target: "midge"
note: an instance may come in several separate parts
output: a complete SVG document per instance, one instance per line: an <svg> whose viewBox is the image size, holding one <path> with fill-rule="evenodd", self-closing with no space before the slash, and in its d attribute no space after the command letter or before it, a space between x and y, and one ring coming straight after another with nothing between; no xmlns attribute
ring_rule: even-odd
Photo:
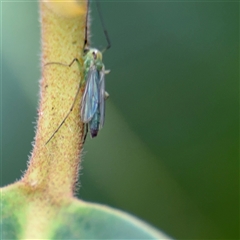
<svg viewBox="0 0 240 240"><path fill-rule="evenodd" d="M90 129L90 133L92 138L97 136L99 130L103 127L105 118L105 100L110 96L105 90L105 74L109 73L109 71L106 71L104 65L102 61L102 53L111 47L110 40L104 24L103 19L101 14L99 2L96 2L101 22L107 42L108 44L106 48L101 51L97 49L88 47L88 29L87 24L88 18L88 14L87 12L86 21L85 36L83 56L84 62L84 79L82 84L80 81L78 89L71 107L69 111L63 120L51 136L47 141L45 145L49 143L64 123L72 111L77 99L77 97L83 85L85 85L85 88L81 104L81 118L82 122L86 124L86 128L83 140L84 144L88 131L88 127ZM69 65L61 63L53 62L48 63L45 65L56 64L71 67L74 62L77 62L80 71L81 67L78 59L76 57ZM89 8L89 1L88 3L88 10Z"/></svg>
<svg viewBox="0 0 240 240"><path fill-rule="evenodd" d="M105 99L107 99L109 95L105 90L105 74L110 71L105 71L104 65L102 61L102 53L96 49L91 48L86 50L86 54L84 62L84 69L85 71L84 78L86 82L86 85L82 100L81 109L81 118L84 123L88 124L90 131L91 137L96 137L98 133L99 129L103 128L105 117ZM88 127L86 131L87 134Z"/></svg>

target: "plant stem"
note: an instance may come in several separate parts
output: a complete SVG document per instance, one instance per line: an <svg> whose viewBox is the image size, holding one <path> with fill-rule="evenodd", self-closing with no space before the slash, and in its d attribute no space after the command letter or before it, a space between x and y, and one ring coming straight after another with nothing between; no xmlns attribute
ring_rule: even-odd
<svg viewBox="0 0 240 240"><path fill-rule="evenodd" d="M74 2L46 2L40 1L41 16L40 20L42 29L41 31L42 53L42 78L40 82L40 104L38 112L39 117L37 122L37 126L34 147L30 160L28 168L22 180L25 185L32 188L40 189L55 199L65 196L73 196L75 185L77 181L80 161L79 157L82 149L83 124L80 120L80 103L82 95L82 91L80 91L78 98L74 107L68 118L59 130L47 144L46 143L65 117L69 112L77 92L80 83L83 77L83 70L79 69L78 64L74 63L71 67L65 66L58 64L45 64L51 62L57 62L65 64L69 64L74 58L78 58L81 66L83 66L82 54L84 41L87 7L87 1L78 3Z"/></svg>

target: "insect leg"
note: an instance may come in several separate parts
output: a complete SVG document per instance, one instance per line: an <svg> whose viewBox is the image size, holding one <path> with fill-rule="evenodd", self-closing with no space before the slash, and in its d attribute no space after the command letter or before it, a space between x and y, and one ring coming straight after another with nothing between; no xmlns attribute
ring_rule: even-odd
<svg viewBox="0 0 240 240"><path fill-rule="evenodd" d="M76 61L79 65L79 60L76 58L74 58L70 64L66 64L58 62L49 62L44 65L44 67L48 65L56 64L59 65L69 67L73 66L71 65Z"/></svg>
<svg viewBox="0 0 240 240"><path fill-rule="evenodd" d="M87 11L85 25L85 36L83 50L87 49L85 48L88 47L89 44L88 39L88 24L89 10L89 4L90 0L88 0L87 7Z"/></svg>
<svg viewBox="0 0 240 240"><path fill-rule="evenodd" d="M88 123L85 124L86 127L84 128L86 128L85 133L83 139L82 144L84 144L88 133Z"/></svg>
<svg viewBox="0 0 240 240"><path fill-rule="evenodd" d="M100 4L98 0L96 2L97 10L99 14L99 16L102 26L107 42L107 44L106 48L101 51L102 53L109 49L111 46L111 42L107 31L105 26L101 12Z"/></svg>
<svg viewBox="0 0 240 240"><path fill-rule="evenodd" d="M81 82L80 82L75 96L74 100L68 113L65 117L61 123L51 136L47 141L45 144L46 146L55 135L59 130L61 127L65 122L68 117L72 111L77 99L79 93L81 88ZM76 58L68 65L60 63L57 63L53 62L48 64L48 65L51 64L58 64L71 67L74 62L76 61L78 64L78 65L80 69L80 64L78 59Z"/></svg>
<svg viewBox="0 0 240 240"><path fill-rule="evenodd" d="M109 97L110 96L108 92L105 91L104 96L104 100L107 100Z"/></svg>

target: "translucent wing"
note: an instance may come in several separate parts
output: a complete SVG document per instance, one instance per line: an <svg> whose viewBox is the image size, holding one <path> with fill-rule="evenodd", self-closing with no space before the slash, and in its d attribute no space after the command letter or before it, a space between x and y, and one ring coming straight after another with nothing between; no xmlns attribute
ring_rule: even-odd
<svg viewBox="0 0 240 240"><path fill-rule="evenodd" d="M100 118L99 129L101 129L103 127L105 118L105 71L104 66L101 72L100 73L99 93L100 107Z"/></svg>
<svg viewBox="0 0 240 240"><path fill-rule="evenodd" d="M89 71L87 78L86 85L82 101L81 108L81 116L82 120L84 123L88 123L92 118L96 111L98 107L99 101L99 73L94 65Z"/></svg>

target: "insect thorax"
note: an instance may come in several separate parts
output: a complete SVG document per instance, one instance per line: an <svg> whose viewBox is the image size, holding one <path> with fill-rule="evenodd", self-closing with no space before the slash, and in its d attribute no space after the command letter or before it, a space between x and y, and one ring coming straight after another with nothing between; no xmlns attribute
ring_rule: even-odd
<svg viewBox="0 0 240 240"><path fill-rule="evenodd" d="M99 50L92 48L85 50L84 61L84 66L86 73L88 72L91 67L96 67L98 71L101 71L103 69L104 65L102 61L102 54Z"/></svg>

